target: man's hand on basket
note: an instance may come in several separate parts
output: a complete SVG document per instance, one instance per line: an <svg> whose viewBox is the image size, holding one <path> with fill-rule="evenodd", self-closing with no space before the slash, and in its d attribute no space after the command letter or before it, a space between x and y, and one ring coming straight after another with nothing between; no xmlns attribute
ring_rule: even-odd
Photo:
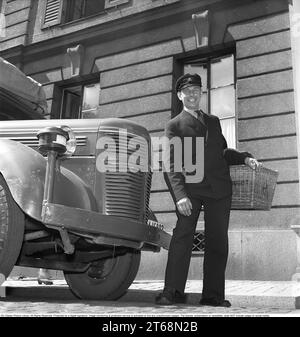
<svg viewBox="0 0 300 337"><path fill-rule="evenodd" d="M245 164L251 168L251 169L255 170L259 169L262 165L262 163L258 162L255 158L247 157L245 159Z"/></svg>
<svg viewBox="0 0 300 337"><path fill-rule="evenodd" d="M180 199L176 204L178 210L182 215L189 216L191 215L192 205L192 204L189 198L187 197Z"/></svg>

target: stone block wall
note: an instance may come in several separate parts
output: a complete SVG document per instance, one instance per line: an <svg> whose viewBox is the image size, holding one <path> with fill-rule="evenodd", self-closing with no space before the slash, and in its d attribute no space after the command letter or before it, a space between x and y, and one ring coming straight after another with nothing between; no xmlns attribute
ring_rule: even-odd
<svg viewBox="0 0 300 337"><path fill-rule="evenodd" d="M289 13L285 12L274 15L259 18L246 22L241 22L228 28L236 43L237 101L238 121L237 119L238 149L249 151L267 167L278 170L279 174L272 209L266 212L254 211L249 212L241 211L232 211L231 224L231 239L235 238L236 243L232 245L229 263L228 274L234 269L237 278L252 279L290 279L295 271L297 263L296 254L296 239L295 234L290 228L293 220L299 216L299 186L296 123L294 100L293 73L291 51ZM239 249L236 244L241 244Z"/></svg>
<svg viewBox="0 0 300 337"><path fill-rule="evenodd" d="M28 37L28 27L30 20L31 0L24 0L20 1L16 0L6 0L4 8L5 22L5 35L0 38L0 51L20 45L25 45Z"/></svg>
<svg viewBox="0 0 300 337"><path fill-rule="evenodd" d="M289 13L282 13L269 17L261 18L253 21L231 26L229 30L236 42L238 124L237 128L239 145L240 150L246 149L251 152L268 167L278 170L280 175L274 201L274 206L281 209L294 206L299 208L299 197L298 190L299 178L297 174L297 154L296 131L293 89L293 75L290 40Z"/></svg>

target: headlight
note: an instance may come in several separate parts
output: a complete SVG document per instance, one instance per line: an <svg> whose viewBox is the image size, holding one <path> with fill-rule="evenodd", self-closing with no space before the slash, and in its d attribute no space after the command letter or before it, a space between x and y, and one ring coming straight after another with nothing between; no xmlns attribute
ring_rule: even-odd
<svg viewBox="0 0 300 337"><path fill-rule="evenodd" d="M38 149L44 156L50 151L55 151L62 157L69 157L73 155L76 149L76 138L74 133L70 127L66 126L60 126L56 127L47 127L41 130L37 134L39 141L39 145Z"/></svg>

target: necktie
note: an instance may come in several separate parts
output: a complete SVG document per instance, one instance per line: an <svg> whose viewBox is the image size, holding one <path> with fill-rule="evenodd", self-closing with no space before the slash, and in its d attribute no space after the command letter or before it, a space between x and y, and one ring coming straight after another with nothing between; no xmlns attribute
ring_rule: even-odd
<svg viewBox="0 0 300 337"><path fill-rule="evenodd" d="M205 136L205 146L207 145L208 135L208 129L204 120L204 115L203 115L204 113L200 110L196 110L197 116L197 118L202 124L205 128L206 129Z"/></svg>
<svg viewBox="0 0 300 337"><path fill-rule="evenodd" d="M205 125L203 114L201 110L196 110L197 115L197 119L204 125Z"/></svg>

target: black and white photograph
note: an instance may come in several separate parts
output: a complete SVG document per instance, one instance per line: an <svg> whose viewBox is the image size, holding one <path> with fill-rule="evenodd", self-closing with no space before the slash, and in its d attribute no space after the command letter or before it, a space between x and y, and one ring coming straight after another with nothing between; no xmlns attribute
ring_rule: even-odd
<svg viewBox="0 0 300 337"><path fill-rule="evenodd" d="M109 334L201 333L201 318L237 317L300 317L300 0L0 0L0 318L18 317L93 318L97 333Z"/></svg>

